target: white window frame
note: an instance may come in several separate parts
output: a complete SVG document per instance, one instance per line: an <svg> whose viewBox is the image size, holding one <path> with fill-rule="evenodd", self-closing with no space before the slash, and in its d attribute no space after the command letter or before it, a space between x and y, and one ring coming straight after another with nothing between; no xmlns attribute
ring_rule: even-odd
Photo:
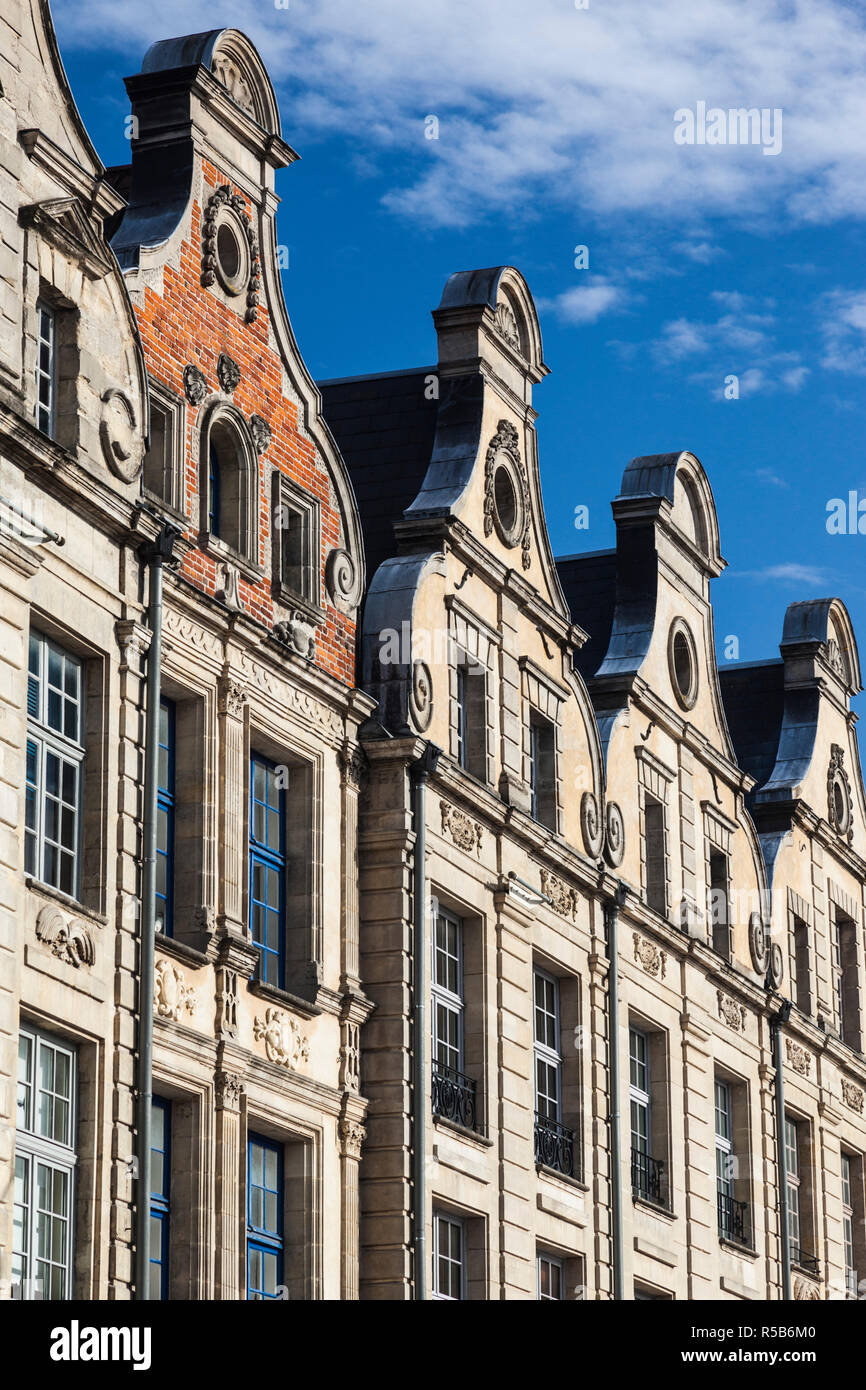
<svg viewBox="0 0 866 1390"><path fill-rule="evenodd" d="M733 1111L731 1085L717 1076L714 1081L714 1118L717 1192L732 1200L734 1195L734 1179L725 1172L724 1177L719 1167L726 1171L728 1167L728 1160L733 1157L734 1150L733 1137ZM726 1132L720 1129L719 1118L721 1114L724 1118Z"/></svg>
<svg viewBox="0 0 866 1390"><path fill-rule="evenodd" d="M858 1286L854 1252L854 1218L852 1166L854 1162L853 1156L843 1151L841 1155L841 1177L843 1245L846 1291L849 1297L857 1298Z"/></svg>
<svg viewBox="0 0 866 1390"><path fill-rule="evenodd" d="M37 350L35 376L36 390L35 418L37 426L44 434L54 438L56 418L57 371L57 323L56 310L40 299L37 303L36 344ZM48 369L43 368L41 360L44 345L48 348ZM42 402L41 397L43 384L46 388L48 399L47 405Z"/></svg>
<svg viewBox="0 0 866 1390"><path fill-rule="evenodd" d="M33 878L77 899L79 895L81 874L85 713L84 665L81 659L36 629L30 632L28 655L28 682L27 753L29 762L29 745L34 744L36 752L35 780L24 774L27 792L32 788L35 807L35 825L25 827L25 856L32 861L27 871ZM46 760L50 755L59 759L62 769L64 764L74 767L75 803L62 801L62 792L57 799L59 822L65 807L74 815L74 843L72 849L62 845L62 838L48 840L46 833L46 803L49 798L46 779ZM73 700L48 682L48 656L53 650L63 661L61 680L65 683L67 663L77 669L77 697ZM50 692L60 693L61 709L65 719L67 703L73 703L77 711L76 734L74 738L51 726L48 721ZM62 853L73 855L72 879L69 888L61 888L60 867ZM45 875L45 855L46 843L57 848L56 882ZM38 653L38 675L29 670L34 642ZM36 713L30 714L30 696L34 686L38 690ZM62 833L58 824L58 837Z"/></svg>
<svg viewBox="0 0 866 1390"><path fill-rule="evenodd" d="M440 1005L457 1019L457 1048L458 1058L455 1070L462 1074L464 1070L464 1029L465 1011L463 945L463 922L458 916L438 906L432 934L431 991L432 1058L434 1062L442 1062L437 1054L439 1040L437 1032L438 1009ZM459 992L455 993L437 979L438 952L437 947L437 928L440 918L456 929L456 943L457 981ZM449 950L447 954L450 959L456 959ZM445 1062L444 1066L450 1066L451 1062Z"/></svg>
<svg viewBox="0 0 866 1390"><path fill-rule="evenodd" d="M652 1147L651 1066L649 1036L642 1030L632 1025L629 1029L629 1066L630 1106L638 1108L645 1113L646 1136L638 1136L633 1123L630 1124L631 1140L631 1147L636 1148L635 1140L636 1135L645 1142L645 1149L637 1151L645 1153L647 1157L652 1157ZM644 1087L636 1084L634 1078L635 1065L643 1068ZM640 1058L636 1056L632 1045L634 1040L641 1040L644 1055Z"/></svg>
<svg viewBox="0 0 866 1390"><path fill-rule="evenodd" d="M52 1174L61 1173L66 1181L66 1215L59 1218L66 1221L65 1259L50 1261L52 1267L62 1270L62 1300L72 1298L72 1284L75 1210L75 1191L78 1069L76 1048L55 1037L29 1026L22 1026L19 1035L19 1064L18 1105L19 1113L15 1144L16 1180L19 1160L26 1165L28 1176L27 1201L23 1208L24 1250L17 1249L13 1238L13 1258L21 1259L23 1283L13 1284L13 1296L27 1300L49 1297L38 1290L32 1272L34 1263L45 1263L37 1260L39 1215L35 1199L38 1166L47 1167ZM69 1060L70 1080L68 1100L69 1108L65 1143L41 1134L35 1127L40 1089L38 1081L42 1049L51 1049ZM30 1042L30 1055L26 1081L21 1078L20 1042L25 1039ZM27 1113L28 1098L30 1109L29 1124Z"/></svg>
<svg viewBox="0 0 866 1390"><path fill-rule="evenodd" d="M464 1220L445 1211L434 1209L433 1214L433 1266L432 1299L442 1301L463 1301L466 1297L466 1224ZM459 1291L457 1295L441 1290L439 1280L440 1238L441 1222L459 1231L460 1247L460 1258L458 1262L451 1258L450 1253L447 1257L449 1263L458 1267L458 1285Z"/></svg>
<svg viewBox="0 0 866 1390"><path fill-rule="evenodd" d="M560 983L558 979L545 970L535 967L533 971L533 988L532 997L533 1019L533 1060L535 1103L536 1114L542 1119L552 1119L561 1124L562 1118L562 1055L559 1049L559 1040L561 1036ZM545 1006L542 1010L545 1017L554 1019L554 1029L557 1045L555 1049L538 1036L538 1023L537 982L540 978L553 988L553 1011ZM556 1091L555 1112L552 1116L548 1114L541 1115L539 1103L538 1076L538 1065L539 1061L554 1069L556 1080ZM545 1098L545 1105L549 1104L549 1098Z"/></svg>
<svg viewBox="0 0 866 1390"><path fill-rule="evenodd" d="M785 1129L784 1139L786 1156L788 1212L788 1234L791 1247L796 1251L795 1260L799 1259L801 1250L800 1169L799 1143L800 1139L799 1125L796 1120L786 1115L784 1123Z"/></svg>
<svg viewBox="0 0 866 1390"><path fill-rule="evenodd" d="M543 1252L537 1252L537 1301L564 1301L565 1273L563 1260ZM556 1270L558 1274L560 1294L558 1298L551 1294L542 1292L542 1268L545 1264L551 1271Z"/></svg>

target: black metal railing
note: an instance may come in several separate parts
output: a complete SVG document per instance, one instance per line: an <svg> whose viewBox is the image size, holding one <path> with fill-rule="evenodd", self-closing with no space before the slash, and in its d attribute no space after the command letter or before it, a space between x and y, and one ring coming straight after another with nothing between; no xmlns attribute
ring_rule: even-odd
<svg viewBox="0 0 866 1390"><path fill-rule="evenodd" d="M534 1132L535 1163L547 1167L571 1177L578 1176L575 1170L574 1139L574 1132L552 1118L541 1116L536 1112Z"/></svg>
<svg viewBox="0 0 866 1390"><path fill-rule="evenodd" d="M748 1206L746 1202L736 1201L723 1191L717 1191L718 1230L720 1238L746 1246L749 1245L748 1214Z"/></svg>
<svg viewBox="0 0 866 1390"><path fill-rule="evenodd" d="M790 1250L791 1262L803 1270L817 1277L819 1276L819 1262L818 1257L796 1244L792 1244Z"/></svg>
<svg viewBox="0 0 866 1390"><path fill-rule="evenodd" d="M660 1206L668 1207L667 1187L663 1161L652 1158L649 1154L632 1147L631 1152L631 1179L633 1195Z"/></svg>
<svg viewBox="0 0 866 1390"><path fill-rule="evenodd" d="M473 1131L477 1129L476 1082L448 1065L434 1060L432 1078L432 1112Z"/></svg>

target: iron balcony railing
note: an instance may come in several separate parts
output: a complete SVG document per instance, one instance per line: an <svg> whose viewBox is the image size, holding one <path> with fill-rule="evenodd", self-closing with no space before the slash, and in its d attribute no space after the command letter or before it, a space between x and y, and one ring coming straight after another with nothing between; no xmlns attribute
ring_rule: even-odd
<svg viewBox="0 0 866 1390"><path fill-rule="evenodd" d="M571 1177L579 1176L575 1169L574 1132L552 1118L540 1115L536 1112L534 1132L535 1161L537 1165L547 1167Z"/></svg>
<svg viewBox="0 0 866 1390"><path fill-rule="evenodd" d="M746 1246L749 1246L748 1213L748 1206L746 1202L737 1201L720 1189L717 1194L718 1228L720 1238Z"/></svg>
<svg viewBox="0 0 866 1390"><path fill-rule="evenodd" d="M792 1244L790 1251L791 1262L803 1270L817 1277L819 1276L819 1262L818 1257L796 1244Z"/></svg>
<svg viewBox="0 0 866 1390"><path fill-rule="evenodd" d="M432 1079L432 1109L434 1114L457 1123L469 1130L477 1130L476 1084L475 1080L464 1075L455 1069L434 1059Z"/></svg>
<svg viewBox="0 0 866 1390"><path fill-rule="evenodd" d="M649 1154L632 1147L631 1152L631 1179L633 1196L640 1198L666 1208L669 1204L663 1161L652 1158Z"/></svg>

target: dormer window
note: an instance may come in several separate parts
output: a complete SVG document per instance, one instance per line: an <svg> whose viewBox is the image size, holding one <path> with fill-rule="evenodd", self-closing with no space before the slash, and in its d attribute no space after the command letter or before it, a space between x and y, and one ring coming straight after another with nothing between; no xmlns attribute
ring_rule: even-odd
<svg viewBox="0 0 866 1390"><path fill-rule="evenodd" d="M274 473L272 523L273 579L275 593L288 604L300 599L313 606L320 604L320 515L318 502L293 484L282 474Z"/></svg>
<svg viewBox="0 0 866 1390"><path fill-rule="evenodd" d="M181 448L183 433L183 404L157 383L152 380L149 384L150 402L150 425L149 446L144 458L142 484L145 491L176 510L183 510L181 479Z"/></svg>

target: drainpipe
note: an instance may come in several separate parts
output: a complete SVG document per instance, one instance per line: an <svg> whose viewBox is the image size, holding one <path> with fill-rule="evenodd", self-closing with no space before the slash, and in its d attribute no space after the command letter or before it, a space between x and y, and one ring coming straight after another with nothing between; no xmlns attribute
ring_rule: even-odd
<svg viewBox="0 0 866 1390"><path fill-rule="evenodd" d="M426 789L428 776L435 772L441 752L437 746L428 742L422 755L412 766L413 781L414 855L413 969L414 1021L413 1133L414 1155L413 1173L414 1179L414 1299L424 1301L428 1296L426 1153L427 1119L427 1065L429 1026L427 1015L429 945L427 931L426 840Z"/></svg>
<svg viewBox="0 0 866 1390"><path fill-rule="evenodd" d="M775 1079L777 1165L779 1188L780 1241L782 1282L782 1301L791 1301L791 1258L788 1222L788 1179L785 1143L785 1110L782 1044L782 1026L788 1022L792 1006L791 1001L783 1000L777 1013L771 1016L770 1023L774 1049Z"/></svg>
<svg viewBox="0 0 866 1390"><path fill-rule="evenodd" d="M142 870L142 893L139 915L139 983L138 1006L139 1019L136 1088L136 1254L134 1287L136 1300L147 1301L150 1296L150 1212L149 1167L151 1139L155 902L157 851L157 813L159 754L159 721L161 674L163 566L173 560L173 546L180 533L173 525L164 521L156 540L141 549L141 558L149 567L149 623L151 638L147 661Z"/></svg>
<svg viewBox="0 0 866 1390"><path fill-rule="evenodd" d="M616 1301L624 1300L621 1150L620 1137L620 1066L618 1029L619 1007L619 984L618 939L619 911L625 900L626 886L619 881L606 908L609 969L608 979L609 1117L611 1165L611 1203L614 1289L613 1296Z"/></svg>

